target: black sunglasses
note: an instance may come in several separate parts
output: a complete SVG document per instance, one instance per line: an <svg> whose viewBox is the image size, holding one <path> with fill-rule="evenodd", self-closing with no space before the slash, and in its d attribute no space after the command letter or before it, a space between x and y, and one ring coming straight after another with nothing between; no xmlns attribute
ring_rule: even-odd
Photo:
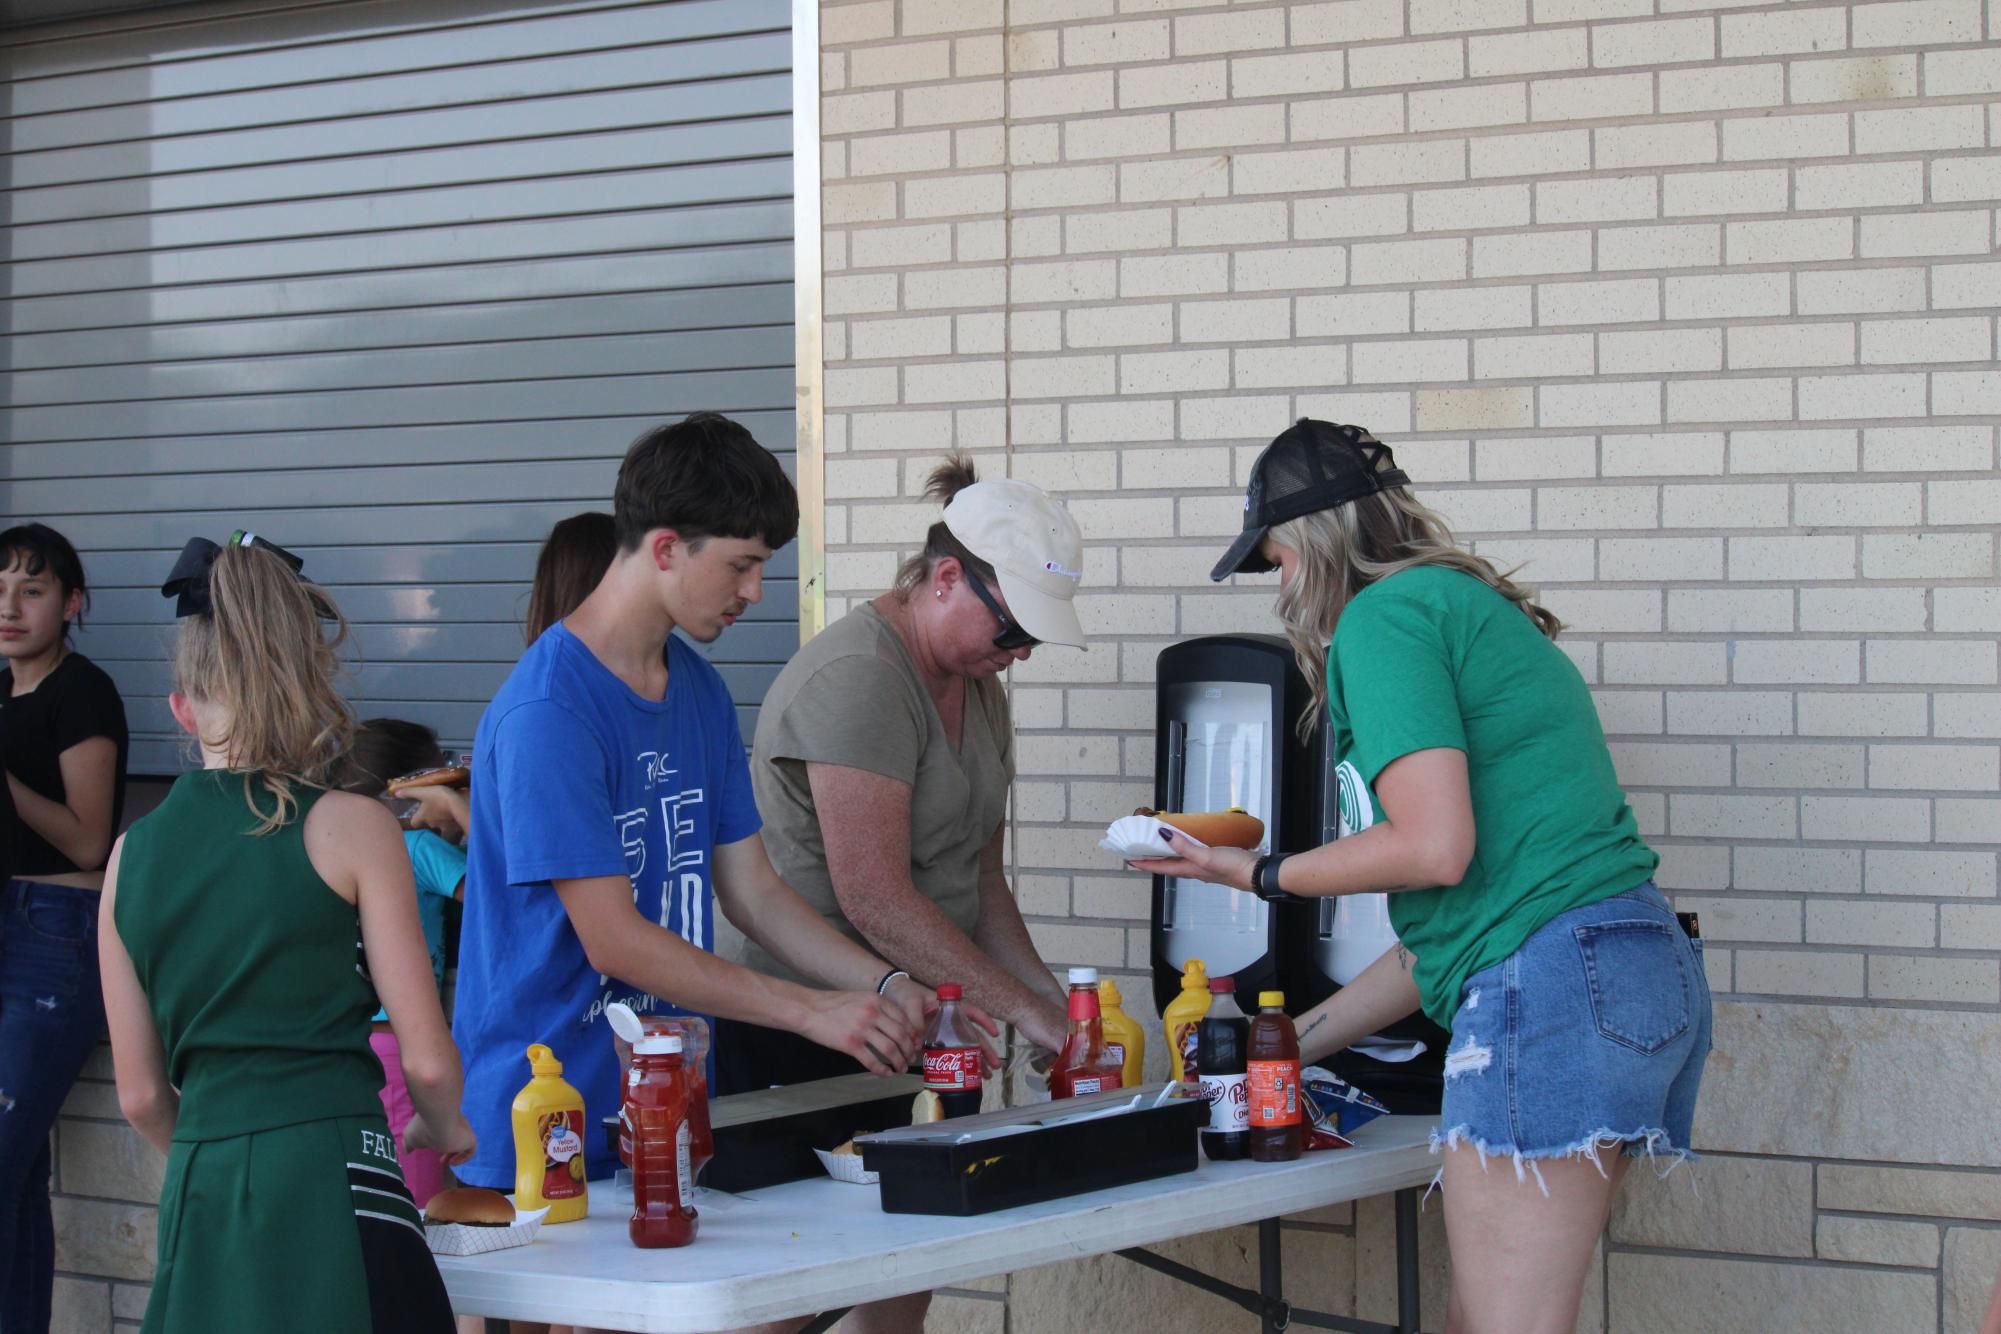
<svg viewBox="0 0 2001 1334"><path fill-rule="evenodd" d="M961 568L972 591L998 621L1001 631L993 639L994 647L1005 652L1036 648L1042 643L1005 612L972 569L962 564Z"/></svg>

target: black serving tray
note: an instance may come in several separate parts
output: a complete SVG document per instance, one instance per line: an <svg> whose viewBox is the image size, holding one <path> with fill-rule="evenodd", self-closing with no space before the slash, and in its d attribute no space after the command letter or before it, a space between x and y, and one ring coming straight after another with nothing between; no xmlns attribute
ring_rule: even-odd
<svg viewBox="0 0 2001 1334"><path fill-rule="evenodd" d="M856 1137L867 1170L880 1174L881 1205L885 1212L964 1216L980 1214L1193 1170L1197 1164L1197 1132L1208 1123L1209 1107L1200 1096L1175 1098L1156 1106L1149 1105L1165 1085L1154 1083L1135 1088L993 1112ZM1065 1120L1077 1114L1129 1105L1138 1094L1139 1108L1089 1120Z"/></svg>
<svg viewBox="0 0 2001 1334"><path fill-rule="evenodd" d="M854 1074L713 1098L709 1104L716 1151L701 1178L702 1185L733 1194L825 1174L813 1149L831 1149L863 1132L908 1126L914 1095L923 1088L921 1075L881 1076ZM604 1132L615 1152L618 1136L618 1117L603 1117Z"/></svg>

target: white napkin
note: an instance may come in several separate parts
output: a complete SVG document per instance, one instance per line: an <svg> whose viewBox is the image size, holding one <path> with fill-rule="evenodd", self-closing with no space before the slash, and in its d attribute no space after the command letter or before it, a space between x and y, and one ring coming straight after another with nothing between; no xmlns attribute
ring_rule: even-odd
<svg viewBox="0 0 2001 1334"><path fill-rule="evenodd" d="M1192 836L1177 830L1173 847L1161 836L1162 822L1156 817L1133 815L1120 818L1111 823L1098 847L1126 860L1177 857L1183 844L1199 848L1208 846Z"/></svg>

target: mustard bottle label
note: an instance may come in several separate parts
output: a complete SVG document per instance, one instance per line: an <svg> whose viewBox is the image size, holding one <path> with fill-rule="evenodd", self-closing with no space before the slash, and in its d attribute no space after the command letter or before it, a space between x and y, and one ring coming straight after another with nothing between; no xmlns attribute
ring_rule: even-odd
<svg viewBox="0 0 2001 1334"><path fill-rule="evenodd" d="M541 1195L551 1202L579 1197L585 1193L585 1159L583 1153L583 1115L581 1109L543 1112L538 1119L538 1132L543 1145L545 1159Z"/></svg>

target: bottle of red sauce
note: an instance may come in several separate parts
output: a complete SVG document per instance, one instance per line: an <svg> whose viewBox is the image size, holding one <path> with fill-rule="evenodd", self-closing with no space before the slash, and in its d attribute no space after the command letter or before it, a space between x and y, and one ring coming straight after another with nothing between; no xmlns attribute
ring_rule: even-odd
<svg viewBox="0 0 2001 1334"><path fill-rule="evenodd" d="M683 1040L675 1035L642 1037L634 1046L633 1064L625 1083L622 1112L631 1132L634 1208L628 1231L634 1245L645 1249L689 1245L696 1237L699 1216L689 1202L695 1175L691 1160L690 1096L695 1086L682 1059Z"/></svg>
<svg viewBox="0 0 2001 1334"><path fill-rule="evenodd" d="M941 1004L930 1025L923 1042L924 1087L938 1095L945 1118L975 1114L981 1109L984 1050L972 1026L962 1013L963 987L959 984L940 984L936 993Z"/></svg>
<svg viewBox="0 0 2001 1334"><path fill-rule="evenodd" d="M1260 1162L1292 1161L1303 1153L1304 1137L1300 1081L1300 1052L1293 1024L1283 1009L1284 997L1281 991L1264 991L1259 994L1259 1013L1250 1021L1247 1068L1249 1091L1249 1157Z"/></svg>
<svg viewBox="0 0 2001 1334"><path fill-rule="evenodd" d="M1073 968L1069 970L1068 1014L1069 1034L1048 1075L1052 1098L1065 1098L1121 1088L1122 1084L1122 1063L1107 1049L1103 1034L1096 968Z"/></svg>
<svg viewBox="0 0 2001 1334"><path fill-rule="evenodd" d="M714 1141L710 1118L708 1087L706 1083L706 1059L710 1042L708 1025L704 1019L695 1016L651 1014L637 1017L646 1036L677 1036L682 1040L684 1069L690 1081L689 1118L691 1129L691 1160L695 1180L714 1155ZM619 1133L619 1156L622 1166L631 1167L631 1131L622 1106Z"/></svg>

